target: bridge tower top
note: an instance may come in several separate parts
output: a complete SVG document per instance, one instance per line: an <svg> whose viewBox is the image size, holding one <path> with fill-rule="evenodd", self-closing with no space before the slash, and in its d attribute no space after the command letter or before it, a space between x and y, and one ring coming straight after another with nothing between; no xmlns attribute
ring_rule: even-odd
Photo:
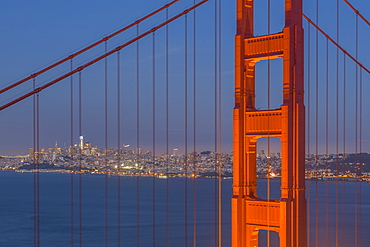
<svg viewBox="0 0 370 247"><path fill-rule="evenodd" d="M289 247L306 247L306 210L305 187L305 123L304 92L303 55L302 0L285 0L285 27L278 33L254 37L254 0L237 0L237 27L235 41L235 97L234 120L234 170L232 212L232 247L258 246L258 230L278 231L280 239L280 246ZM281 200L274 201L258 197L257 192L256 152L257 146L257 140L262 137L278 137L281 141L282 152L281 179ZM278 58L283 59L283 101L279 109L257 110L255 106L255 64L262 60L270 60Z"/></svg>

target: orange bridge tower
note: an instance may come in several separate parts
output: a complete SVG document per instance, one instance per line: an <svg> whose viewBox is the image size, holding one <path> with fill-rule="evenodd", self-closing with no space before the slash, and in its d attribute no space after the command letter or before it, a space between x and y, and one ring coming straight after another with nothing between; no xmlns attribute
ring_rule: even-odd
<svg viewBox="0 0 370 247"><path fill-rule="evenodd" d="M235 97L234 120L234 162L232 212L232 247L258 246L258 230L266 230L278 232L281 247L306 247L306 210L305 187L305 118L304 95L304 55L302 19L302 0L285 0L285 26L282 31L278 33L255 37L254 33L253 0L237 0L237 34L235 38ZM258 139L264 137L278 137L281 141L282 154L281 177L281 200L268 200L258 197L257 192L256 167L256 144ZM258 61L281 58L283 62L283 102L279 109L257 110L255 106L255 79L255 66Z"/></svg>

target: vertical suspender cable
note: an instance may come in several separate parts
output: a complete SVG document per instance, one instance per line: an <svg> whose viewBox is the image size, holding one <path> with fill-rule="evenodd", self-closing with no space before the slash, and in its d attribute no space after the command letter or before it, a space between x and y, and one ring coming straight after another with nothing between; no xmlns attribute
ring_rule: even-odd
<svg viewBox="0 0 370 247"><path fill-rule="evenodd" d="M139 164L140 154L140 77L139 75L140 71L139 54L140 50L139 43L139 39L136 44L136 52L137 62L136 66L137 72L136 70L137 90L137 102L136 108L137 106L136 118L137 116L136 122L137 126L136 135L136 140L137 144L136 149L136 164L140 165ZM137 170L136 179L136 187L137 191L136 195L137 203L137 223L136 221L137 229L137 247L141 246L140 245L140 175L138 171ZM137 36L139 36L139 25L137 25Z"/></svg>
<svg viewBox="0 0 370 247"><path fill-rule="evenodd" d="M108 213L109 204L108 197L108 178L109 174L108 163L108 63L107 56L104 60L104 114L104 127L105 125L104 131L105 157L104 161L105 165L105 241L106 247L108 247L109 239L109 235L108 220L109 222ZM105 43L105 53L107 53L107 40Z"/></svg>
<svg viewBox="0 0 370 247"><path fill-rule="evenodd" d="M318 164L318 143L319 123L319 119L318 121L319 113L318 115L319 107L319 88L319 70L318 72L319 66L319 50L318 29L316 29L316 81L315 99L316 97L315 108L316 106L315 113L316 117L315 118L316 122L315 131L315 137L316 141L315 146L316 150L315 151L315 173L316 177L315 186L315 219L316 217L315 233L316 247L318 247L319 241L319 206L318 201L319 203L318 192ZM319 11L318 0L316 0L316 22L318 26L319 24Z"/></svg>
<svg viewBox="0 0 370 247"><path fill-rule="evenodd" d="M326 227L325 228L325 246L329 245L329 215L329 204L328 199L329 201L328 172L329 168L328 164L329 152L329 53L328 48L329 50L328 43L328 39L326 39L326 98L325 96L326 102L326 129L325 133L326 137L325 139L326 143L326 155L325 159L326 171L326 179L325 183L326 187L326 207L325 214L326 218L325 223Z"/></svg>
<svg viewBox="0 0 370 247"><path fill-rule="evenodd" d="M121 136L121 103L121 75L120 71L121 67L120 56L120 51L118 51L117 54L117 170L118 175L117 178L117 247L121 246L121 213L121 179L120 181L121 175L121 144L120 140Z"/></svg>
<svg viewBox="0 0 370 247"><path fill-rule="evenodd" d="M337 66L336 73L337 71L336 80L336 177L336 189L335 202L336 200L335 206L336 210L335 211L336 217L335 215L336 221L335 219L336 225L335 237L336 241L336 247L340 246L339 245L339 204L338 206L339 198L338 184L339 168L339 135L339 105L338 101L339 99L339 85L338 60L338 49L337 52L337 57L336 55L337 61Z"/></svg>
<svg viewBox="0 0 370 247"><path fill-rule="evenodd" d="M80 247L82 247L82 150L80 146L79 149L79 158L78 162L79 168L79 237ZM82 75L81 70L78 75L79 85L79 135L81 138L82 134Z"/></svg>
<svg viewBox="0 0 370 247"><path fill-rule="evenodd" d="M36 168L37 184L37 246L40 247L40 175L39 168L40 170L39 160L39 156L37 156ZM39 127L40 119L39 115L40 110L39 101L39 93L37 93L36 96L36 144L37 152L40 153L40 125Z"/></svg>
<svg viewBox="0 0 370 247"><path fill-rule="evenodd" d="M218 52L217 47L217 25L218 27L217 10L217 0L215 0L214 3L214 139L214 148L215 152L214 159L215 164L214 189L215 189L214 194L214 215L215 223L214 228L215 246L218 246L218 221L219 223L218 214L218 180L216 174L218 174L218 159L217 138L218 138L217 133L217 67L217 56Z"/></svg>
<svg viewBox="0 0 370 247"><path fill-rule="evenodd" d="M40 156L39 147L39 95L38 93L34 95L33 102L33 126L34 156L33 160L34 174L34 246L40 246L40 207L39 202L40 204L39 194L40 190L39 179L39 154ZM33 82L33 88L36 89L36 80L34 77Z"/></svg>
<svg viewBox="0 0 370 247"><path fill-rule="evenodd" d="M185 217L185 246L188 246L188 16L186 13L185 18L185 53L184 55L185 59L184 63L185 71L184 70L185 76L185 83L184 81L185 89L184 87L185 93L185 157L184 155L185 161L185 196L185 205L184 209Z"/></svg>
<svg viewBox="0 0 370 247"><path fill-rule="evenodd" d="M74 159L73 144L74 130L73 126L74 122L73 110L74 106L73 101L73 75L71 75L70 78L70 147L71 167L72 167L71 172L70 184L71 188L70 192L71 204L70 203L71 211L70 219L71 225L70 224L71 231L71 247L75 246L74 245L74 175L75 171L74 166ZM70 71L74 70L73 69L73 61L71 58L70 63Z"/></svg>
<svg viewBox="0 0 370 247"><path fill-rule="evenodd" d="M360 139L359 146L359 151L360 155L359 159L360 165L360 172L361 182L362 180L363 172L362 168L363 164L362 155L362 142L363 138L362 134L363 114L363 96L362 91L363 93L362 80L362 68L360 68L360 86L359 84L360 91L359 100L360 104L359 121L359 141ZM359 213L360 217L359 222L359 237L360 241L359 245L362 246L362 198L362 183L360 183L360 188L359 195L360 193L359 203L360 207L359 208Z"/></svg>
<svg viewBox="0 0 370 247"><path fill-rule="evenodd" d="M218 173L218 220L219 224L218 225L218 241L219 247L223 246L222 245L222 171L223 173L222 164L222 113L222 71L221 48L222 43L221 39L222 35L222 2L223 1L219 0L218 15L218 121L218 150L219 154L218 161L219 166Z"/></svg>
<svg viewBox="0 0 370 247"><path fill-rule="evenodd" d="M310 28L311 24L309 22L308 24L308 53L308 67L307 71L308 76L307 83L307 147L308 163L308 167L310 174L311 175L312 175L311 170L311 164L310 145L310 119L311 107L310 92L311 70L311 61L310 57L311 51L311 33ZM311 201L310 194L311 196L311 184L309 180L307 188L307 207L308 205L307 212L307 246L310 246L311 239L310 238L311 231L310 227L311 217L310 209Z"/></svg>
<svg viewBox="0 0 370 247"><path fill-rule="evenodd" d="M193 14L193 104L194 102L193 109L193 247L197 246L197 199L196 186L197 168L197 164L196 141L196 133L197 135L196 128L196 112L197 114L196 107L197 102L196 91L197 93L196 88L197 83L196 76L196 9L194 9ZM195 5L196 1L194 0L193 5Z"/></svg>
<svg viewBox="0 0 370 247"><path fill-rule="evenodd" d="M338 206L339 200L338 182L339 170L339 162L338 158L339 154L339 49L337 46L336 53L336 211L335 209L336 215L336 229L335 233L336 243L336 247L340 246L339 245L339 204ZM337 13L336 18L337 38L337 42L339 42L339 0L337 0L337 5L336 9Z"/></svg>
<svg viewBox="0 0 370 247"><path fill-rule="evenodd" d="M168 72L169 64L168 60L169 58L168 54L169 56L168 44L169 46L168 37L168 25L166 25L165 30L165 55L166 59L165 64L165 74L166 90L165 95L166 93L166 101L165 105L166 109L166 171L168 177L169 175L169 83ZM169 247L169 179L166 179L166 247ZM166 9L166 20L168 20L168 9Z"/></svg>
<svg viewBox="0 0 370 247"><path fill-rule="evenodd" d="M356 86L355 91L356 89L355 96L355 180L355 213L354 220L355 224L354 245L356 247L358 246L358 167L358 115L358 66L356 62ZM356 35L356 42L355 46L356 50L356 60L358 60L358 14L356 14L356 29L355 27L356 32L355 37Z"/></svg>
<svg viewBox="0 0 370 247"><path fill-rule="evenodd" d="M184 80L185 104L184 102L185 107L184 112L185 110L185 117L184 115L185 121L185 154L184 156L185 160L184 165L185 163L185 192L184 190L185 202L184 212L185 220L185 229L184 233L185 237L185 246L188 246L188 66L188 32L188 16L186 13L185 18L185 38L184 42L185 42L184 66L185 70L184 69L185 76Z"/></svg>
<svg viewBox="0 0 370 247"><path fill-rule="evenodd" d="M152 177L153 181L152 187L153 193L152 197L153 211L153 247L157 246L156 245L156 177L155 168L156 168L155 164L156 160L155 161L156 149L156 137L155 133L156 127L155 123L156 117L156 113L155 109L156 105L155 86L155 32L153 32L152 39L152 112L153 116L152 121L152 133L153 131L152 142L153 147L152 154Z"/></svg>
<svg viewBox="0 0 370 247"><path fill-rule="evenodd" d="M346 54L344 54L343 63L344 70L343 71L343 169L347 176L346 153ZM342 218L343 220L343 242L345 247L346 245L346 184L344 181L343 186L343 192L342 196L343 200L342 204L343 206L343 214L344 214Z"/></svg>
<svg viewBox="0 0 370 247"><path fill-rule="evenodd" d="M36 133L36 93L33 97L33 150L33 154L34 180L34 196L33 200L34 206L34 233L34 247L37 247L37 177L36 170L37 156L39 155L37 152L36 138L37 140ZM37 88L36 87L35 83L35 79L33 79L33 89Z"/></svg>
<svg viewBox="0 0 370 247"><path fill-rule="evenodd" d="M270 128L270 113L269 113L268 114L267 123L268 135L267 140L268 144L267 149L267 183L267 199L268 203L270 203L271 197L271 182L270 177L271 163L271 149ZM270 39L268 42L268 49L267 70L267 93L268 105L267 103L268 112L270 111L271 105L271 71L270 50ZM267 10L268 12L267 16L268 20L267 21L268 35L270 35L271 31L271 0L268 0L268 6ZM270 230L267 230L267 246L270 247L271 245L271 234ZM267 221L268 229L270 226L270 210L267 210Z"/></svg>

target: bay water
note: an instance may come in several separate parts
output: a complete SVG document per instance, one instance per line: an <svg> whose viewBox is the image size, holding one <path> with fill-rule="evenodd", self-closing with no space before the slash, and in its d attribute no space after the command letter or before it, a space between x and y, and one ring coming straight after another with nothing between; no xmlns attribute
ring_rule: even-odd
<svg viewBox="0 0 370 247"><path fill-rule="evenodd" d="M218 227L217 195L218 179L207 178L187 179L182 177L163 179L147 177L123 177L99 175L52 173L40 173L40 246L72 246L72 231L73 233L73 246L80 246L80 236L82 240L82 246L107 246L117 246L119 236L121 246L137 246L141 246L165 246L168 241L169 246L192 246L195 238L198 246L216 246ZM370 246L370 235L367 230L370 225L370 184L365 182L307 181L307 189L309 234L309 246L325 246L335 246L336 238L341 246ZM34 232L34 173L0 172L0 246L33 246ZM222 246L231 246L231 213L232 179L222 179ZM279 199L280 180L271 180L271 199ZM266 199L267 180L258 180L258 195ZM260 231L260 246L266 246L266 231ZM278 235L271 233L271 246L278 246ZM82 185L80 197L80 181ZM106 207L108 201L108 212ZM82 224L80 229L80 219Z"/></svg>

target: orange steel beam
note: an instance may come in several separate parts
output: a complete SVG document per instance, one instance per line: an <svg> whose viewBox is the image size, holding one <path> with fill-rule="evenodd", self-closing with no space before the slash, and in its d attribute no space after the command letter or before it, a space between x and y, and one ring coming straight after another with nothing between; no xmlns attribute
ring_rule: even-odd
<svg viewBox="0 0 370 247"><path fill-rule="evenodd" d="M350 54L342 47L336 42L327 34L320 28L309 18L304 14L301 15L310 23L320 32L336 46L344 53L368 73L370 73L369 69L368 69L356 59Z"/></svg>
<svg viewBox="0 0 370 247"><path fill-rule="evenodd" d="M0 94L5 92L31 79L36 77L41 74L46 72L53 68L54 68L63 63L83 53L104 42L123 32L140 23L147 19L164 10L168 8L180 0L175 0L171 2L154 11L149 14L113 33L88 46L72 54L67 57L62 59L47 67L39 71L34 73L27 77L18 81L7 87L1 90L0 89Z"/></svg>
<svg viewBox="0 0 370 247"><path fill-rule="evenodd" d="M260 230L276 231L280 238L280 247L306 247L306 227L305 170L305 117L304 94L304 53L302 19L302 0L285 0L285 26L281 32L257 37L254 36L254 19L253 6L254 0L237 0L237 27L235 39L235 106L233 112L233 125L234 129L233 140L233 151L234 157L233 178L232 217L232 247L258 246L258 234ZM282 154L281 195L280 201L260 198L257 194L257 175L256 160L257 140L263 137L278 137L281 141ZM277 109L257 110L255 104L256 92L255 69L258 61L281 58L283 62L283 101L281 107Z"/></svg>
<svg viewBox="0 0 370 247"><path fill-rule="evenodd" d="M365 21L366 24L370 26L370 22L362 15L361 15L359 11L355 8L346 0L343 1L346 3L359 17L360 15L361 20L362 18L364 22Z"/></svg>
<svg viewBox="0 0 370 247"><path fill-rule="evenodd" d="M122 49L135 42L159 29L191 11L209 1L210 0L203 0L173 17L162 23L154 27L148 31L134 38L122 45L118 46L112 50L102 55L67 73L55 79L44 85L39 87L28 93L0 107L0 111L1 111L35 94L40 92L45 89L70 76L88 67L101 60Z"/></svg>

